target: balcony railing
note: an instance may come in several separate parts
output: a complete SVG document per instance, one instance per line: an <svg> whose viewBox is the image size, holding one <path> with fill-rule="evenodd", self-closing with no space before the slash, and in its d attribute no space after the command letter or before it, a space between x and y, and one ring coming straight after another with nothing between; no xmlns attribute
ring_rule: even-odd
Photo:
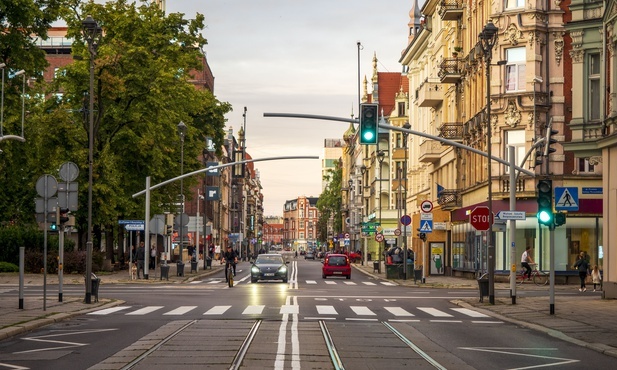
<svg viewBox="0 0 617 370"><path fill-rule="evenodd" d="M459 141L463 141L463 124L459 122L455 122L451 123L443 123L439 129L439 133L440 132L438 136L448 140Z"/></svg>
<svg viewBox="0 0 617 370"><path fill-rule="evenodd" d="M434 163L440 159L443 147L439 141L433 140L426 140L420 144L419 149L419 161L422 162Z"/></svg>
<svg viewBox="0 0 617 370"><path fill-rule="evenodd" d="M462 17L463 11L463 0L441 0L440 5L439 14L442 20L448 21L452 21L457 20Z"/></svg>
<svg viewBox="0 0 617 370"><path fill-rule="evenodd" d="M438 193L438 200L437 198L438 203L441 207L442 210L452 210L461 207L462 202L462 198L460 195L460 191L456 189L444 189Z"/></svg>
<svg viewBox="0 0 617 370"><path fill-rule="evenodd" d="M443 102L443 87L439 83L424 81L416 91L416 96L419 107L435 107L439 105Z"/></svg>
<svg viewBox="0 0 617 370"><path fill-rule="evenodd" d="M460 81L462 76L463 70L463 64L460 58L444 58L439 67L440 68L438 73L441 83L456 83Z"/></svg>

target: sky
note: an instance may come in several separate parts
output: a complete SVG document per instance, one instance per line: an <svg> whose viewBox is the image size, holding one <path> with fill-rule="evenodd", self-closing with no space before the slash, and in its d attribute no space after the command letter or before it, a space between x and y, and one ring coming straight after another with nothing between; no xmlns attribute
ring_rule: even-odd
<svg viewBox="0 0 617 370"><path fill-rule="evenodd" d="M360 77L370 79L373 71L372 58L376 52L379 72L395 72L403 70L398 60L407 44L409 13L414 0L389 0L382 2L361 0L167 0L166 13L184 13L186 18L192 18L197 13L204 14L207 60L215 78L214 93L219 101L229 102L234 110L227 115L227 128L233 128L235 137L244 123L243 112L246 106L246 150L254 159L283 156L319 156L320 159L282 160L255 163L263 188L265 216L282 216L285 202L303 196L319 197L322 188L321 169L324 140L329 138L340 139L350 125L345 122L282 118L264 118L263 113L297 113L341 117L349 117L358 112L358 40L362 45L360 56Z"/></svg>

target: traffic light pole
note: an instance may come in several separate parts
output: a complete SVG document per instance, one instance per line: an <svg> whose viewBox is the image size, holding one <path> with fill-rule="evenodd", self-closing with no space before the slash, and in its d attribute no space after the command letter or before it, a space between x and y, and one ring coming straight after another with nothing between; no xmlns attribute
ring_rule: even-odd
<svg viewBox="0 0 617 370"><path fill-rule="evenodd" d="M516 305L516 277L517 261L515 241L516 233L516 220L512 219L509 222L509 231L510 253L510 264L511 262L510 276L511 303ZM508 146L508 157L510 164L510 171L509 175L510 185L510 211L516 211L516 175L514 170L515 160L515 146Z"/></svg>
<svg viewBox="0 0 617 370"><path fill-rule="evenodd" d="M549 277L550 281L549 292L549 307L550 315L555 315L555 239L554 235L555 227L554 225L549 227L549 236L550 240L549 243L550 273Z"/></svg>

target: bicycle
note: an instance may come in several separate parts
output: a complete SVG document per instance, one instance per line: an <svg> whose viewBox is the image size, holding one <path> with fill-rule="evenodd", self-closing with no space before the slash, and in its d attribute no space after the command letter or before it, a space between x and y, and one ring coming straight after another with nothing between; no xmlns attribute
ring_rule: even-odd
<svg viewBox="0 0 617 370"><path fill-rule="evenodd" d="M548 284L549 278L549 274L545 272L541 271L537 269L537 264L530 264L532 267L531 278L536 286L543 286ZM524 280L531 280L526 278L526 269L522 268L517 271L516 276L516 284L520 286L526 281Z"/></svg>
<svg viewBox="0 0 617 370"><path fill-rule="evenodd" d="M234 286L234 281L233 264L231 263L229 263L226 272L226 280L230 288Z"/></svg>

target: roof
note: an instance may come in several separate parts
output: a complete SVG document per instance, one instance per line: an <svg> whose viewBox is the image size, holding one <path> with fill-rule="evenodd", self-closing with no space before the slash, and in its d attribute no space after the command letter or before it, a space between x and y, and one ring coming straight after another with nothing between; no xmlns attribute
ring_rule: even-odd
<svg viewBox="0 0 617 370"><path fill-rule="evenodd" d="M378 72L379 103L379 113L383 112L384 116L389 117L395 108L395 99L402 87L402 92L409 93L409 81L407 77L399 72Z"/></svg>

